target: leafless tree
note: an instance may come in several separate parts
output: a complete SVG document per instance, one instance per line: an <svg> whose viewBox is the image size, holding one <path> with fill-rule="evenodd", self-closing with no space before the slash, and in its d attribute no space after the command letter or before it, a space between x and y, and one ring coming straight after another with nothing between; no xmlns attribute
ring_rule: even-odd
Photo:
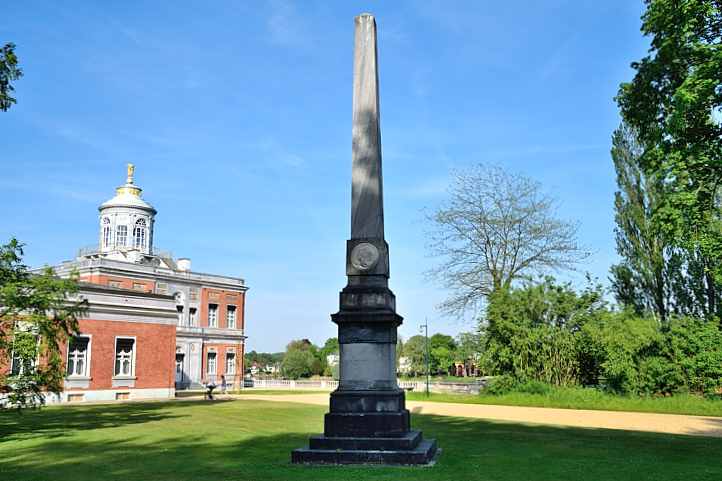
<svg viewBox="0 0 722 481"><path fill-rule="evenodd" d="M441 281L450 292L449 298L439 307L448 314L461 315L470 310L476 310L487 296L498 289L510 287L515 280L551 271L570 269L589 255L577 242L578 223L557 219L555 199L543 193L539 183L522 175L513 174L499 167L480 165L468 170L454 172L448 199L427 218L430 222L429 243L430 253L440 261L428 274Z"/></svg>

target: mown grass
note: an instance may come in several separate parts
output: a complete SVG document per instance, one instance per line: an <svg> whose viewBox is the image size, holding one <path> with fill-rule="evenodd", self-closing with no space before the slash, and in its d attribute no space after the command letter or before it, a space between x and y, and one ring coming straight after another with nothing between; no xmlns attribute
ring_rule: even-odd
<svg viewBox="0 0 722 481"><path fill-rule="evenodd" d="M412 423L429 437L435 437L444 451L434 467L319 467L290 465L290 451L305 444L309 435L322 431L324 407L310 405L244 400L136 403L87 406L52 407L37 411L0 413L0 479L17 481L114 480L134 481L191 480L400 480L499 480L665 480L722 480L722 439L589 429L532 426L449 417L414 415Z"/></svg>
<svg viewBox="0 0 722 481"><path fill-rule="evenodd" d="M454 394L440 394L432 393L428 398L424 393L414 392L407 393L407 399L411 400L443 402L540 407L620 411L661 413L672 414L684 414L722 417L722 399L711 399L688 394L680 394L669 397L630 397L608 394L596 389L586 388L552 388L546 393L534 393L514 392L498 395L484 394L476 395Z"/></svg>

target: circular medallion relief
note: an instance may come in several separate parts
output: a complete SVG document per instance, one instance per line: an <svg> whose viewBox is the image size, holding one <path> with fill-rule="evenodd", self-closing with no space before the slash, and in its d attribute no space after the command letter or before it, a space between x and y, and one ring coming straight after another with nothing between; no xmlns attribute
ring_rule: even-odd
<svg viewBox="0 0 722 481"><path fill-rule="evenodd" d="M350 259L353 266L360 271L367 271L373 268L379 260L379 252L376 246L372 244L364 242L357 245L351 251Z"/></svg>

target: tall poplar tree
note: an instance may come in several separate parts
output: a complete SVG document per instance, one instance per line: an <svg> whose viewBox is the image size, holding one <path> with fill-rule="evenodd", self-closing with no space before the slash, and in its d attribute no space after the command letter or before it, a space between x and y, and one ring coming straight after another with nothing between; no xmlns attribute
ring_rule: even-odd
<svg viewBox="0 0 722 481"><path fill-rule="evenodd" d="M722 289L722 121L720 114L722 107L722 3L718 0L646 0L647 9L642 17L642 32L651 38L651 47L648 55L631 66L637 71L632 81L621 85L617 98L624 120L636 131L643 150L640 163L646 175L659 179L665 186L665 194L653 217L657 230L683 247L693 261L692 268L699 267L699 277L703 284L702 310L706 317L720 317L722 306L719 297Z"/></svg>
<svg viewBox="0 0 722 481"><path fill-rule="evenodd" d="M667 319L672 303L670 271L675 264L673 260L676 255L652 222L653 213L661 205L664 187L657 177L646 175L639 166L643 151L637 141L635 133L627 126L623 124L613 133L611 154L614 164L618 189L615 195L616 246L622 262L611 267L613 289L619 302L639 313L651 311L663 322Z"/></svg>

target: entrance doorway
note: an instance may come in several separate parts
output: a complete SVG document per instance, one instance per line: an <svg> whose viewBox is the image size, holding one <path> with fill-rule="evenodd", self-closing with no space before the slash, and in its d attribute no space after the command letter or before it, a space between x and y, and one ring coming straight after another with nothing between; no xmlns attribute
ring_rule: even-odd
<svg viewBox="0 0 722 481"><path fill-rule="evenodd" d="M175 383L177 389L182 388L184 384L184 354L177 352L175 360Z"/></svg>

